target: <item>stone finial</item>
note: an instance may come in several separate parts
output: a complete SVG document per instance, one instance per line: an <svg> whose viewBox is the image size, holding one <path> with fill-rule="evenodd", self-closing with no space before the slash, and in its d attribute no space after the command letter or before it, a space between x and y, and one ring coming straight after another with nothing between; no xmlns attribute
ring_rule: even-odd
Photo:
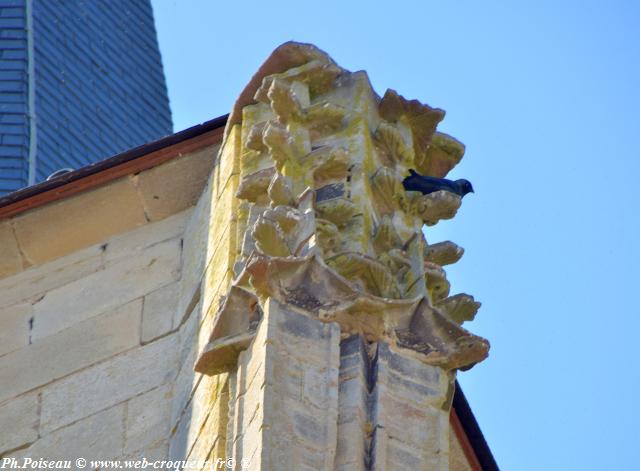
<svg viewBox="0 0 640 471"><path fill-rule="evenodd" d="M339 324L343 335L360 333L369 341L382 341L410 353L426 363L448 370L471 367L488 355L489 343L459 326L473 318L480 304L467 294L449 295L450 286L442 266L457 262L464 250L450 241L428 245L422 233L423 227L454 216L462 201L458 195L443 190L426 195L404 190L402 182L412 168L433 177L443 177L461 160L465 147L452 137L435 131L445 112L404 98L391 89L381 98L373 91L366 72L349 72L336 65L327 54L308 44L286 43L275 50L241 94L228 121L225 136L240 135L241 145L233 157L240 174L236 195L239 200L235 280L218 314L210 343L195 369L210 373L222 371L232 363L233 354L245 348L259 318L260 307L270 297L294 307L302 313Z"/></svg>

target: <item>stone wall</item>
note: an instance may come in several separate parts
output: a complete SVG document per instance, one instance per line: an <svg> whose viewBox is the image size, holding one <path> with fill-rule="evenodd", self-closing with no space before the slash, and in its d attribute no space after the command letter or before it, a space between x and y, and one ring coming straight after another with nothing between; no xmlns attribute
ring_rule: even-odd
<svg viewBox="0 0 640 471"><path fill-rule="evenodd" d="M2 322L0 352L0 455L40 458L117 458L127 456L166 456L171 432L170 414L178 363L183 352L181 348L186 331L175 314L182 269L182 244L184 229L192 210L188 209L157 223L150 224L0 281L0 318Z"/></svg>
<svg viewBox="0 0 640 471"><path fill-rule="evenodd" d="M215 252L209 241L213 180L221 175L219 165L214 169L217 146L209 146L150 169L0 222L5 231L0 258L9 268L0 275L0 457L116 459L144 457L150 460L172 456L184 459L192 452L200 456L209 452L207 439L197 439L225 422L211 413L221 404L220 414L226 414L226 376L212 377L194 373L193 365L205 340L198 338L203 319L200 287L206 266ZM225 449L223 432L217 449ZM127 217L138 210L141 218ZM109 212L99 210L109 202Z"/></svg>

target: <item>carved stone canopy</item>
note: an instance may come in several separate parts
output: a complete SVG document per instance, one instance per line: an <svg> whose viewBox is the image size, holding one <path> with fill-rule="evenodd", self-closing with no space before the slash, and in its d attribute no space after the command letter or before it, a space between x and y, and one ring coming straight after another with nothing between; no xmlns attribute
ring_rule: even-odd
<svg viewBox="0 0 640 471"><path fill-rule="evenodd" d="M402 181L412 168L425 175L443 177L461 160L465 147L451 136L435 131L445 112L406 98L389 89L381 99L373 90L365 72L350 72L336 65L327 54L311 45L289 42L276 49L240 95L229 118L220 157L233 159L239 170L236 197L241 200L237 217L234 281L217 315L209 344L196 365L198 371L213 374L233 368L237 354L249 344L261 317L261 307L269 297L289 305L304 315L339 324L344 335L359 333L371 342L382 341L445 370L468 368L488 356L489 342L462 329L461 324L473 318L480 305L467 294L449 295L450 287L443 266L459 261L464 251L452 242L426 243L422 227L454 216L462 201L458 195L443 190L426 195L403 190ZM228 154L232 141L236 150Z"/></svg>

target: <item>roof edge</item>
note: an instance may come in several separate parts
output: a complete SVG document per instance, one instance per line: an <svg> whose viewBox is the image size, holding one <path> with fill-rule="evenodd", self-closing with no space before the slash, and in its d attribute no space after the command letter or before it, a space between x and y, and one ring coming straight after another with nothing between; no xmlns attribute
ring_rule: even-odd
<svg viewBox="0 0 640 471"><path fill-rule="evenodd" d="M130 173L135 173L159 164L177 155L210 145L221 140L223 131L229 115L227 114L143 145L135 147L116 155L64 174L51 180L42 182L10 193L0 198L0 219L8 217L62 198L69 195L97 186ZM188 141L195 141L189 146L185 145Z"/></svg>
<svg viewBox="0 0 640 471"><path fill-rule="evenodd" d="M456 379L453 403L453 409L467 438L478 463L483 471L499 471L498 466L488 445L458 381Z"/></svg>

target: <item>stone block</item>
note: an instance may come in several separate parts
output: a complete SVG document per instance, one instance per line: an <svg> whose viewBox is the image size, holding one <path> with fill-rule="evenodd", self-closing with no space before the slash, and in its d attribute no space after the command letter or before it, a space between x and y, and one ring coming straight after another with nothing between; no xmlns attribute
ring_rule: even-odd
<svg viewBox="0 0 640 471"><path fill-rule="evenodd" d="M141 301L137 300L116 309L112 312L77 324L67 329L0 357L0 402L69 374L73 372L136 346L139 342L141 315ZM59 400L64 403L68 401L63 397Z"/></svg>
<svg viewBox="0 0 640 471"><path fill-rule="evenodd" d="M381 342L378 346L378 353L375 373L376 377L376 390L388 390L388 392L405 401L410 402L421 407L430 407L441 408L447 399L447 393L449 386L449 378L446 372L440 368L425 364L414 357L405 356L390 349L388 345Z"/></svg>
<svg viewBox="0 0 640 471"><path fill-rule="evenodd" d="M0 356L13 351L28 346L30 339L30 321L32 318L32 306L29 302L1 308L0 309L0 321L1 325L0 334Z"/></svg>
<svg viewBox="0 0 640 471"><path fill-rule="evenodd" d="M4 306L27 300L31 300L50 290L84 277L102 268L103 264L102 256L103 252L100 246L93 246L67 255L56 260L32 267L12 276L0 280L0 306Z"/></svg>
<svg viewBox="0 0 640 471"><path fill-rule="evenodd" d="M95 316L116 306L130 301L177 280L180 274L181 244L179 239L172 239L152 246L138 255L108 264L105 269L48 292L41 300L34 305L34 326L31 339L37 340L69 327L76 323Z"/></svg>
<svg viewBox="0 0 640 471"><path fill-rule="evenodd" d="M7 402L0 406L0 455L9 450L18 448L35 441L38 437L39 414L38 411L38 393L28 393L15 398Z"/></svg>
<svg viewBox="0 0 640 471"><path fill-rule="evenodd" d="M179 286L178 282L173 284L163 287L149 294L144 297L144 302L142 324L142 342L146 343L167 333L173 329L174 318L177 307L177 301Z"/></svg>
<svg viewBox="0 0 640 471"><path fill-rule="evenodd" d="M365 464L367 459L366 452L366 431L363 424L352 422L341 424L338 428L336 455L336 467L340 470L339 466L346 466L343 469L362 471L366 470ZM346 465L351 465L347 468Z"/></svg>
<svg viewBox="0 0 640 471"><path fill-rule="evenodd" d="M379 465L383 463L376 463L375 470L400 469L414 470L423 469L444 469L441 467L427 467L425 461L430 461L429 458L425 459L421 450L409 447L398 441L391 438L387 438L386 461L383 466Z"/></svg>
<svg viewBox="0 0 640 471"><path fill-rule="evenodd" d="M142 202L130 178L125 177L103 186L80 193L18 215L13 218L16 237L23 254L30 264L38 264L55 259L72 252L98 243L118 234L147 223Z"/></svg>
<svg viewBox="0 0 640 471"><path fill-rule="evenodd" d="M394 351L385 343L378 344L378 365L388 365L388 370L394 372L407 378L418 384L440 384L443 374L443 369L427 365L415 358L404 355Z"/></svg>
<svg viewBox="0 0 640 471"><path fill-rule="evenodd" d="M125 430L125 441L124 452L128 454L153 447L155 443L168 442L171 429L170 419L171 409L170 405L173 399L172 384L166 384L128 400Z"/></svg>
<svg viewBox="0 0 640 471"><path fill-rule="evenodd" d="M195 205L205 186L210 173L214 165L215 158L219 145L213 145L179 157L143 172L133 178L140 193L147 215L151 221L157 221Z"/></svg>
<svg viewBox="0 0 640 471"><path fill-rule="evenodd" d="M193 209L189 208L160 221L147 224L116 236L108 240L102 245L104 249L104 260L108 263L123 258L127 258L141 253L149 247L158 243L183 236L187 222L191 215Z"/></svg>
<svg viewBox="0 0 640 471"><path fill-rule="evenodd" d="M360 378L350 378L348 379L341 379L339 389L339 410L338 425L355 421L364 425L368 418L368 400L367 385Z"/></svg>
<svg viewBox="0 0 640 471"><path fill-rule="evenodd" d="M219 244L222 236L222 231L231 223L237 221L237 213L239 205L239 201L236 195L239 179L238 175L232 175L223 188L216 189L220 192L215 201L211 206L211 212L209 216L208 248L208 255L212 255L212 248ZM230 237L233 239L237 238L232 228L233 233Z"/></svg>
<svg viewBox="0 0 640 471"><path fill-rule="evenodd" d="M41 427L43 431L53 430L107 407L114 405L166 383L175 377L178 339L177 335L171 335L141 347L134 349L72 375L44 388L42 395Z"/></svg>
<svg viewBox="0 0 640 471"><path fill-rule="evenodd" d="M202 288L202 300L204 312L208 312L210 307L216 312L219 306L212 303L222 284L228 279L231 272L230 254L231 246L231 242L228 236L229 234L228 229L224 233L222 237L221 243L217 245L205 269Z"/></svg>
<svg viewBox="0 0 640 471"><path fill-rule="evenodd" d="M337 324L325 323L291 310L286 306L271 299L266 302L265 313L252 344L240 355L236 388L238 395L234 408L235 412L234 424L235 456L245 458L254 453L259 453L254 457L261 463L251 463L258 469L276 469L280 465L295 469L333 469L337 433L339 352L340 332ZM295 345L289 342L295 338Z"/></svg>
<svg viewBox="0 0 640 471"><path fill-rule="evenodd" d="M219 158L214 171L214 187L218 190L214 193L217 197L221 195L221 190L226 187L231 176L239 173L241 137L240 126L237 125L232 127L228 135L218 156Z"/></svg>
<svg viewBox="0 0 640 471"><path fill-rule="evenodd" d="M28 448L7 456L21 459L28 457L34 460L42 459L47 460L71 460L72 469L75 469L74 459L82 457L88 460L105 459L118 459L122 457L124 443L124 405L121 404L85 418L67 427L62 428L52 433L45 435Z"/></svg>
<svg viewBox="0 0 640 471"><path fill-rule="evenodd" d="M199 292L200 286L207 260L207 245L209 229L209 217L211 209L211 177L209 183L205 188L190 216L186 224L183 238L184 242L182 275L180 283L180 293L178 305L178 312L184 317L195 295Z"/></svg>

